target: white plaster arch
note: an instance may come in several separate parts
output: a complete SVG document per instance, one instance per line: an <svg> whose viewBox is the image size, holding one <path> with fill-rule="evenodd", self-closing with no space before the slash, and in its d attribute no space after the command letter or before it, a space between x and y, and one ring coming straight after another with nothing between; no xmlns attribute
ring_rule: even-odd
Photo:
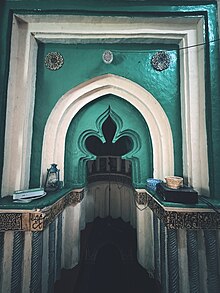
<svg viewBox="0 0 220 293"><path fill-rule="evenodd" d="M172 131L167 117L163 109L159 103L149 92L139 85L125 78L111 74L107 74L105 75L99 76L87 81L72 89L62 96L56 104L48 118L45 128L43 141L42 154L41 174L42 176L41 180L44 180L45 171L50 165L53 162L57 163L61 171L61 179L63 179L64 169L65 137L69 126L72 120L78 111L88 103L97 98L107 94L113 94L126 100L132 104L143 116L149 128L152 141L153 153L153 161L154 177L163 179L167 175L173 174L174 170L174 159ZM50 148L54 145L53 149Z"/></svg>

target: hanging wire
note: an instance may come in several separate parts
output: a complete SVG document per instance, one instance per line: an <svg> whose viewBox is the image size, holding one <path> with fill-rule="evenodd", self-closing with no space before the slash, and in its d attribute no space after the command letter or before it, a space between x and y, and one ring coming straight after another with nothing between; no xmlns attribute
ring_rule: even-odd
<svg viewBox="0 0 220 293"><path fill-rule="evenodd" d="M175 48L163 49L163 51L169 51L174 50L178 51L185 50L198 47L207 45L211 43L218 42L220 41L220 38L212 40L210 40L210 41L197 44L187 46L178 48ZM121 53L132 53L137 54L137 51L139 54L141 50L145 51L147 49L142 49L136 50L136 51L132 49L133 50L120 50L120 54ZM157 49L153 50L147 50L147 53L155 53L156 50L157 52ZM119 50L110 50L113 52L118 52Z"/></svg>
<svg viewBox="0 0 220 293"><path fill-rule="evenodd" d="M213 210L219 215L220 215L220 213L218 209L208 200L208 197L201 195L200 194L199 199L203 202L209 207Z"/></svg>
<svg viewBox="0 0 220 293"><path fill-rule="evenodd" d="M215 42L219 42L220 40L220 38L216 39L215 39L208 42L205 42L197 44L184 47L180 48L178 48L178 50L182 50L196 47L202 46Z"/></svg>

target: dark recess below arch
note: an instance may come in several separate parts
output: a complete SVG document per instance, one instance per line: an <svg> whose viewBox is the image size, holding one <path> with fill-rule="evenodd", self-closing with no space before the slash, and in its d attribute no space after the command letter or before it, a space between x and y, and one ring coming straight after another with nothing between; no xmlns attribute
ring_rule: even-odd
<svg viewBox="0 0 220 293"><path fill-rule="evenodd" d="M86 229L81 232L81 254L79 264L71 270L62 270L61 280L57 281L55 285L55 293L63 292L78 293L152 293L160 293L160 288L159 283L155 280L149 277L147 271L137 262L136 253L136 230L129 224L120 219L113 219L110 217L104 219L96 218L93 223L86 224Z"/></svg>

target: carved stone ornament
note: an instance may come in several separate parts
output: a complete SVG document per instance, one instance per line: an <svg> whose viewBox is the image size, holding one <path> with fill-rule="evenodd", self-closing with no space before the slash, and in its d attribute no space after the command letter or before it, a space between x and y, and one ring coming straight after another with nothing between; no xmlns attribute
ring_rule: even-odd
<svg viewBox="0 0 220 293"><path fill-rule="evenodd" d="M181 211L173 209L174 210L167 210L160 204L154 198L148 191L147 193L148 201L148 206L153 212L165 225L169 229L220 229L220 215L215 212L208 209L201 209L201 211L194 210L188 211L186 208L186 211Z"/></svg>
<svg viewBox="0 0 220 293"><path fill-rule="evenodd" d="M14 212L8 212L4 210L0 211L0 232L9 231L42 231L51 223L52 223L59 214L62 213L67 206L74 206L78 204L83 200L84 196L84 189L78 189L68 192L67 194L50 206L46 207L42 209L30 210L25 210L19 213L18 210L14 210Z"/></svg>
<svg viewBox="0 0 220 293"><path fill-rule="evenodd" d="M142 205L147 205L148 203L148 196L146 192L136 192L135 194L136 202L137 204Z"/></svg>
<svg viewBox="0 0 220 293"><path fill-rule="evenodd" d="M7 210L0 211L0 232L9 231L43 231L49 224L53 222L58 215L64 211L67 206L74 206L80 203L84 197L84 189L76 189L69 192L55 203L42 209L20 211L16 210L8 212ZM148 206L152 211L164 224L169 229L220 229L220 215L208 208L196 209L191 208L189 211L188 209L182 210L172 208L172 210L168 210L161 204L147 191L136 192L135 197L137 204Z"/></svg>
<svg viewBox="0 0 220 293"><path fill-rule="evenodd" d="M168 68L170 64L170 55L164 51L160 51L158 52L154 55L153 56L151 60L151 63L154 69L158 71L162 71Z"/></svg>
<svg viewBox="0 0 220 293"><path fill-rule="evenodd" d="M62 55L58 52L51 52L47 54L45 58L45 67L50 70L54 70L53 71L60 69L63 65L64 63L64 59Z"/></svg>
<svg viewBox="0 0 220 293"><path fill-rule="evenodd" d="M1 233L3 231L11 230L15 231L18 230L22 230L22 213L12 213L14 212L9 213L5 212L7 213L0 213L0 229Z"/></svg>
<svg viewBox="0 0 220 293"><path fill-rule="evenodd" d="M104 63L108 64L112 63L113 59L113 53L111 51L107 50L103 53L102 58L104 62Z"/></svg>

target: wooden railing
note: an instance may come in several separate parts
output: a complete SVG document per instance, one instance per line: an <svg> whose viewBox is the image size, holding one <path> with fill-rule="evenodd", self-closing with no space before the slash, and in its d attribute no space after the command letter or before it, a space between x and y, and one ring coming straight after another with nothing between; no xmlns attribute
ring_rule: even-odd
<svg viewBox="0 0 220 293"><path fill-rule="evenodd" d="M99 181L109 181L109 180L117 182L121 182L126 183L130 185L131 183L131 162L127 160L122 159L118 156L100 156L94 161L89 161L87 166L88 172L88 181L89 183Z"/></svg>
<svg viewBox="0 0 220 293"><path fill-rule="evenodd" d="M130 176L131 174L131 162L127 160L121 159L121 157L117 156L98 156L96 160L88 162L88 175L91 175L97 173L118 173Z"/></svg>

